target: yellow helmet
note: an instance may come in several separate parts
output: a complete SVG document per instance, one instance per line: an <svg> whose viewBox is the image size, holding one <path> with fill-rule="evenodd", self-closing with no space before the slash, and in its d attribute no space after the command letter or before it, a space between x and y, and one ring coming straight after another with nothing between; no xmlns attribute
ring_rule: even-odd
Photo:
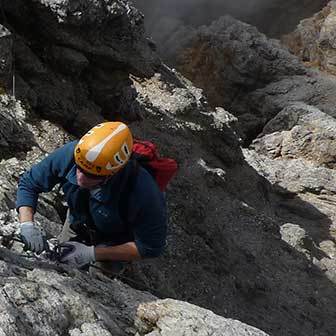
<svg viewBox="0 0 336 336"><path fill-rule="evenodd" d="M128 161L132 153L133 141L131 132L127 126L121 122L106 122L97 125L87 132L79 141L74 151L75 163L85 172L99 176L105 176L112 175L119 171Z"/></svg>

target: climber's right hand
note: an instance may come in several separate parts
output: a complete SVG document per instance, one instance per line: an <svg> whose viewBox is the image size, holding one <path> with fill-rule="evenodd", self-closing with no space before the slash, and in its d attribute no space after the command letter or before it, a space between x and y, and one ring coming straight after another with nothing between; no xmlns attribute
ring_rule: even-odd
<svg viewBox="0 0 336 336"><path fill-rule="evenodd" d="M34 252L38 253L42 253L43 251L48 249L48 245L46 237L46 235L43 229L37 226L32 222L30 221L26 221L28 222L23 222L20 226L20 236L24 244L25 244L25 248Z"/></svg>

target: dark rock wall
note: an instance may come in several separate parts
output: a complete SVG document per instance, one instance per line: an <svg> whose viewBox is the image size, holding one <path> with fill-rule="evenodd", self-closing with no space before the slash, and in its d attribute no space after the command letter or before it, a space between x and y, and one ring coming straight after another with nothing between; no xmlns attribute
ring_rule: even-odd
<svg viewBox="0 0 336 336"><path fill-rule="evenodd" d="M66 125L69 131L79 134L101 120L103 116L117 118L121 118L121 98L123 91L131 84L128 78L130 73L141 76L151 76L160 63L143 35L143 17L136 9L121 1L112 1L111 5L103 2L90 6L88 1L67 2L44 5L44 1L23 1L18 0L2 3L3 14L0 18L12 33L13 53L16 69L16 91L17 97L27 101L39 115Z"/></svg>

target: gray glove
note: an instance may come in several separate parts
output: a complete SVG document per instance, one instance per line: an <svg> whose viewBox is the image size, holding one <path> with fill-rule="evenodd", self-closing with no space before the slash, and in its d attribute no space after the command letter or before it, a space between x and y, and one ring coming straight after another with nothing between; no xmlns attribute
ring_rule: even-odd
<svg viewBox="0 0 336 336"><path fill-rule="evenodd" d="M76 267L80 268L95 261L95 250L94 246L88 246L78 242L69 241L59 245L58 247L61 250L60 255L60 262L70 264Z"/></svg>
<svg viewBox="0 0 336 336"><path fill-rule="evenodd" d="M43 229L37 226L33 224L33 222L29 221L21 224L20 229L20 235L22 240L25 245L25 249L26 248L34 252L39 253L43 252L44 250L48 250L48 245L46 237L46 235Z"/></svg>

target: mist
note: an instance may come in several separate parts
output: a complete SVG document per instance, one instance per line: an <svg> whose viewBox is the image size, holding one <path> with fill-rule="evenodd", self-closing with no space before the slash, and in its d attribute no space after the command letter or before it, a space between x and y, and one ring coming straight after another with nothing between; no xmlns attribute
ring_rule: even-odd
<svg viewBox="0 0 336 336"><path fill-rule="evenodd" d="M255 26L262 32L272 37L277 37L294 29L301 19L311 16L322 8L329 1L325 0L133 0L134 5L144 13L145 17L145 24L148 34L153 36L161 41L171 28L175 29L175 26L179 24L186 26L196 27L209 24L214 20L224 15L230 15L240 20ZM161 22L164 27L159 27ZM172 27L167 23L170 22Z"/></svg>
<svg viewBox="0 0 336 336"><path fill-rule="evenodd" d="M224 0L170 0L166 1L160 0L133 0L134 4L143 11L148 21L148 25L156 18L164 16L175 18L173 19L183 20L184 24L196 26L203 24L207 24L211 22L215 19L223 15L228 14L235 16L243 17L247 18L262 9L268 8L272 8L272 3L276 3L280 0L236 0L232 1Z"/></svg>

